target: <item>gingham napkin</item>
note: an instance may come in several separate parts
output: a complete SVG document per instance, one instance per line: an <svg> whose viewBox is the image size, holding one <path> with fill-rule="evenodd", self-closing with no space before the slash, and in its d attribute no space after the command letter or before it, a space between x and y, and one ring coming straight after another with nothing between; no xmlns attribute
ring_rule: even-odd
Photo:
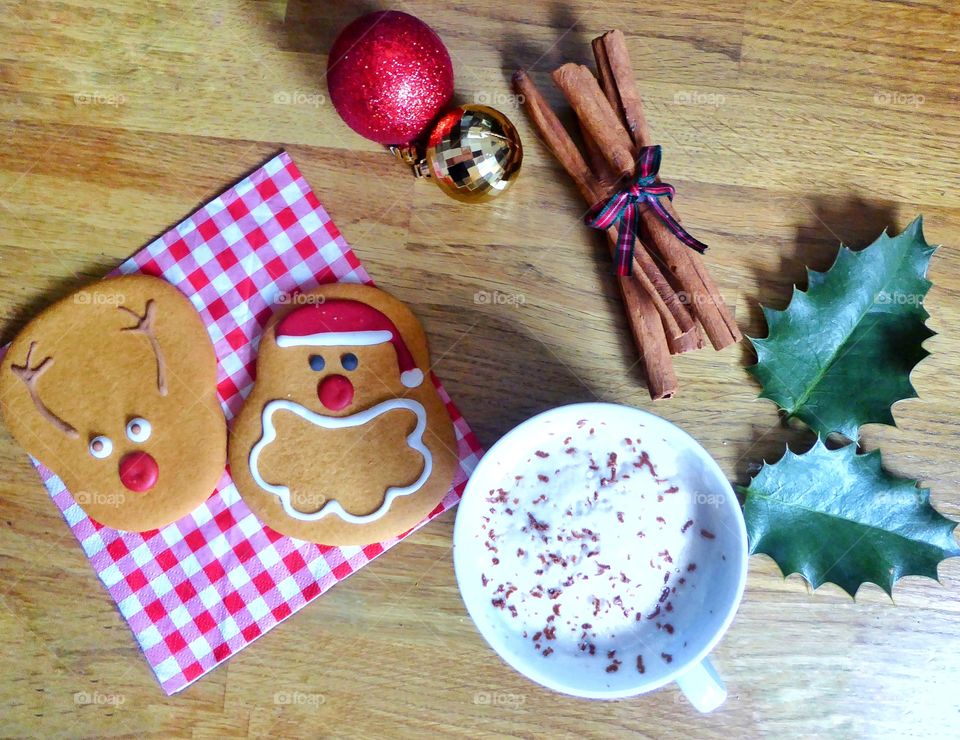
<svg viewBox="0 0 960 740"><path fill-rule="evenodd" d="M362 547L339 548L315 545L283 536L265 527L244 504L227 472L211 497L192 514L160 530L134 534L109 529L88 518L58 477L34 460L39 475L128 624L167 695L179 691L397 543L401 538ZM218 357L218 391L228 421L237 413L251 387L257 344L263 327L284 296L325 282L372 282L288 155L282 153L122 264L115 273L143 273L162 277L188 296L208 329ZM456 505L481 451L476 439L438 381L433 379L456 427L460 464L450 491L426 521Z"/></svg>

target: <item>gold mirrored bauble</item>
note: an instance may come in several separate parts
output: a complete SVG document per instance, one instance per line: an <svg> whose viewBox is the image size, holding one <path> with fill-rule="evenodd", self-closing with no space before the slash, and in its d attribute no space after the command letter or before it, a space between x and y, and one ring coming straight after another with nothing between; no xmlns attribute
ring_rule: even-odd
<svg viewBox="0 0 960 740"><path fill-rule="evenodd" d="M522 162L522 146L515 127L505 116L495 109L480 105L466 105L454 109L441 116L432 129L425 148L425 157L419 160L411 149L394 149L395 153L413 166L417 175L431 178L447 195L463 202L481 202L489 200L504 192L516 178Z"/></svg>

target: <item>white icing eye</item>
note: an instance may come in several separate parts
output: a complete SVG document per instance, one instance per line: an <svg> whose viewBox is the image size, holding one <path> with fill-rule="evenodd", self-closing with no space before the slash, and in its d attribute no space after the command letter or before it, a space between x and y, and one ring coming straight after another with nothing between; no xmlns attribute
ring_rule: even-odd
<svg viewBox="0 0 960 740"><path fill-rule="evenodd" d="M139 443L145 442L151 436L152 428L149 422L143 418L137 417L130 420L126 427L126 432L127 436L132 442Z"/></svg>
<svg viewBox="0 0 960 740"><path fill-rule="evenodd" d="M103 459L108 457L113 451L113 443L108 437L100 435L93 438L90 442L88 448L91 455L98 459Z"/></svg>

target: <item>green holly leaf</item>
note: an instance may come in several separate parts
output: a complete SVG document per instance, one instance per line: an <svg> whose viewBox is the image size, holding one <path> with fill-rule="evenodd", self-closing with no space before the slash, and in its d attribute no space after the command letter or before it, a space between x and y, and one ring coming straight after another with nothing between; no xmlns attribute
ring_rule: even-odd
<svg viewBox="0 0 960 740"><path fill-rule="evenodd" d="M937 580L937 566L943 559L960 555L953 533L957 523L942 516L929 503L929 489L919 488L916 481L893 476L882 469L879 451L858 455L853 444L831 451L820 440L803 456L788 451L778 463L765 465L747 488L741 490L746 496L744 511L751 553L766 553L776 561L784 575L799 573L815 588L827 581L837 584L853 597L861 584L872 581L891 595L893 584L904 575L923 575Z"/></svg>
<svg viewBox="0 0 960 740"><path fill-rule="evenodd" d="M762 307L768 326L768 337L752 340L759 362L748 369L764 387L760 397L774 401L790 417L797 417L824 438L836 431L856 442L860 425L873 422L894 425L891 408L894 403L917 395L910 381L911 370L929 353L920 345L934 333L924 325L929 315L922 304L931 284L924 276L935 248L927 244L922 233L922 217L915 220L901 235L890 237L885 232L870 246L857 252L842 246L833 267L823 273L808 269L808 289L804 292L795 288L789 307L782 311Z"/></svg>

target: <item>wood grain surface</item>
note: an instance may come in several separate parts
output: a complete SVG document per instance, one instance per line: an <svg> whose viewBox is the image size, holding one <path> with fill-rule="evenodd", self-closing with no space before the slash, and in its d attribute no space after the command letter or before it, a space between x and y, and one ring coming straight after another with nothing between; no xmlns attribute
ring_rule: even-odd
<svg viewBox="0 0 960 740"><path fill-rule="evenodd" d="M721 0L434 3L417 0L394 6L426 19L447 43L454 61L459 100L491 103L512 117L524 138L526 163L514 190L490 205L469 207L447 199L429 182L416 182L383 150L351 133L327 102L326 51L340 27L373 5L317 0L4 0L0 5L0 338L6 343L35 312L109 269L284 146L289 151L375 280L411 305L426 324L438 373L486 445L535 412L566 402L600 399L650 408L601 240L581 225L578 196L536 137L510 93L509 74L524 66L562 108L548 73L564 61L591 63L590 39L612 26L624 29L656 139L665 145L664 178L678 187L686 226L711 246L707 261L745 334L763 334L759 303L783 308L805 265L828 267L841 243L865 246L886 226L898 231L922 212L928 241L944 244L931 263L931 355L912 376L921 398L896 405L897 428L869 427L863 444L881 449L890 470L924 480L941 512L960 518L958 331L960 327L960 97L960 5L930 0ZM128 630L18 446L0 431L0 735L302 736L499 735L701 737L959 735L960 731L960 559L941 565L941 583L906 577L890 597L867 585L854 602L832 585L811 592L797 576L785 580L766 557L752 557L744 605L714 658L730 689L729 701L712 716L699 716L673 686L631 701L586 702L543 691L505 666L480 639L460 601L451 564L452 511L325 595L178 696L165 698ZM810 444L810 434L783 425L743 368L753 360L746 343L719 353L706 350L675 359L681 393L654 410L696 435L734 481L744 483L761 461ZM110 704L77 704L78 691L113 698Z"/></svg>

